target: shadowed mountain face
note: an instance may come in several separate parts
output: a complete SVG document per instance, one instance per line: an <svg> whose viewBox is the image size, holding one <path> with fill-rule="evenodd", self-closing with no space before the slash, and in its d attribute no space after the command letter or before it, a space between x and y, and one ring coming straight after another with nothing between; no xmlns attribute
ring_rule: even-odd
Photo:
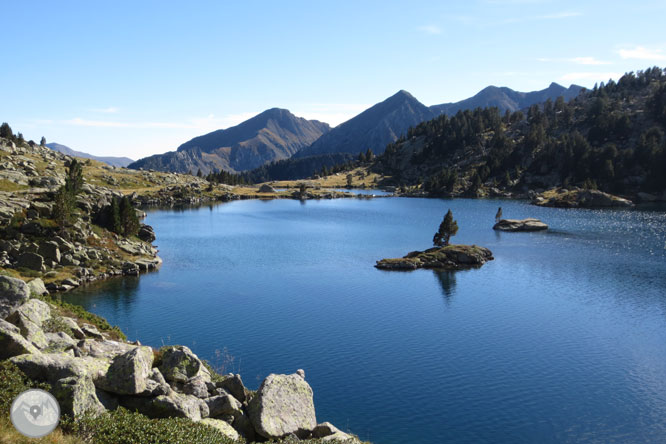
<svg viewBox="0 0 666 444"><path fill-rule="evenodd" d="M51 149L62 153L71 156L79 157L84 158L88 158L106 163L109 165L119 167L125 167L134 161L132 159L125 157L99 156L92 155L84 152L74 150L64 145L56 143L49 143L45 145Z"/></svg>
<svg viewBox="0 0 666 444"><path fill-rule="evenodd" d="M557 97L562 96L567 101L577 96L580 92L582 87L575 85L571 85L568 89L554 82L544 90L529 92L518 92L506 87L488 86L472 97L458 102L430 106L430 109L437 115L445 114L450 116L455 114L460 110L471 110L477 108L498 107L503 114L506 110L513 112L527 108L531 105L544 102L550 99L554 101Z"/></svg>
<svg viewBox="0 0 666 444"><path fill-rule="evenodd" d="M270 162L288 158L302 148L310 145L322 135L330 130L329 125L315 120L307 120L296 116L284 109L272 108L234 127L209 133L195 138L181 145L176 151L144 158L132 163L129 168L139 168L186 173L201 170L203 174L216 170L235 172L250 170Z"/></svg>
<svg viewBox="0 0 666 444"><path fill-rule="evenodd" d="M336 127L320 138L310 146L299 151L294 157L298 158L329 153L346 153L357 154L370 148L375 153L382 153L388 143L394 142L412 126L436 116L436 114L406 91L402 90L396 94L366 110L360 114Z"/></svg>

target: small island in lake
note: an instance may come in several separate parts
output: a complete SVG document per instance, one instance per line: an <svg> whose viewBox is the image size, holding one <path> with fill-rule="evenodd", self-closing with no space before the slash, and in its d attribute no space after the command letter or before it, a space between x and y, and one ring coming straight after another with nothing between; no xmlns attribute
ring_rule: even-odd
<svg viewBox="0 0 666 444"><path fill-rule="evenodd" d="M458 230L457 222L453 218L451 210L449 209L433 238L434 247L423 251L414 251L401 258L382 259L376 263L375 268L387 270L411 270L422 268L449 270L459 270L479 267L488 261L494 259L491 251L486 248L473 245L449 245L450 237L455 235Z"/></svg>
<svg viewBox="0 0 666 444"><path fill-rule="evenodd" d="M512 219L502 219L497 222L493 227L494 230L507 231L539 231L548 229L548 225L538 219L534 218L527 218L522 220Z"/></svg>
<svg viewBox="0 0 666 444"><path fill-rule="evenodd" d="M387 270L412 270L420 268L451 270L460 270L480 267L488 261L494 259L490 250L486 248L474 245L446 245L448 246L430 248L424 251L415 251L408 254L402 258L395 258L383 259L377 262L375 266L377 268Z"/></svg>

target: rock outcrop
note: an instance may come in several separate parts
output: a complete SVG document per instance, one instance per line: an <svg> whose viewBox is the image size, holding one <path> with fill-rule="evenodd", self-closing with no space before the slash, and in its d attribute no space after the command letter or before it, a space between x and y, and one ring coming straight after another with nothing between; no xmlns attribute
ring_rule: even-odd
<svg viewBox="0 0 666 444"><path fill-rule="evenodd" d="M375 267L380 269L389 270L414 270L420 268L451 270L459 270L480 267L488 261L494 259L491 251L486 248L474 245L447 245L449 246L431 248L422 252L420 251L411 252L402 258L382 259L376 263Z"/></svg>
<svg viewBox="0 0 666 444"><path fill-rule="evenodd" d="M313 392L310 386L299 374L285 375L271 374L264 380L256 394L250 402L248 407L249 417L257 433L266 438L280 438L292 434L300 438L304 438L310 435L317 424L313 399Z"/></svg>
<svg viewBox="0 0 666 444"><path fill-rule="evenodd" d="M516 231L539 231L548 229L548 225L544 223L538 219L532 218L527 218L522 220L512 219L503 219L496 223L493 227L494 230L507 231L515 232Z"/></svg>
<svg viewBox="0 0 666 444"><path fill-rule="evenodd" d="M30 290L27 284L22 280L6 276L0 275L0 318L4 319L16 310L21 305L29 299L30 295Z"/></svg>

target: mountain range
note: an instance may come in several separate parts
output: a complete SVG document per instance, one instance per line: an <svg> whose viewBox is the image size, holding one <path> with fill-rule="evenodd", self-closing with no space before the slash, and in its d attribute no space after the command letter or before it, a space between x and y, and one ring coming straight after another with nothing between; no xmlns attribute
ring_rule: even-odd
<svg viewBox="0 0 666 444"><path fill-rule="evenodd" d="M234 127L218 130L195 138L183 144L174 151L147 157L130 164L129 168L140 168L187 173L200 171L205 174L218 169L236 173L256 169L271 163L282 161L276 171L305 171L304 166L313 167L311 174L332 161L331 155L346 154L357 155L370 149L376 154L381 154L389 143L394 142L410 128L443 114L451 115L460 110L496 106L502 111L514 111L561 96L568 100L578 95L582 88L573 84L569 88L553 83L544 90L529 92L518 92L506 87L489 86L470 98L459 102L428 106L424 105L408 92L402 90L332 129L325 123L298 117L284 109L272 108ZM299 161L299 168L292 168L288 162L311 157L306 163Z"/></svg>
<svg viewBox="0 0 666 444"><path fill-rule="evenodd" d="M46 146L51 149L67 155L78 157L87 158L103 162L109 165L119 167L126 167L135 160L125 157L97 156L72 149L64 145L56 143L47 143Z"/></svg>
<svg viewBox="0 0 666 444"><path fill-rule="evenodd" d="M580 86L572 85L568 88L553 82L548 88L542 90L529 92L523 92L515 91L507 87L488 86L472 97L458 102L430 106L430 109L438 115L445 114L450 116L455 114L461 110L472 110L478 108L497 107L503 114L506 110L513 112L527 108L533 104L546 102L549 98L554 101L557 97L562 96L566 102L577 96L583 88Z"/></svg>
<svg viewBox="0 0 666 444"><path fill-rule="evenodd" d="M301 118L284 109L271 108L234 127L219 130L194 138L178 147L177 151L143 158L131 164L129 168L139 168L186 173L200 171L204 174L218 170L237 172L249 170L259 167L265 163L289 158L299 150L310 145L322 135L330 130L329 125L318 121Z"/></svg>

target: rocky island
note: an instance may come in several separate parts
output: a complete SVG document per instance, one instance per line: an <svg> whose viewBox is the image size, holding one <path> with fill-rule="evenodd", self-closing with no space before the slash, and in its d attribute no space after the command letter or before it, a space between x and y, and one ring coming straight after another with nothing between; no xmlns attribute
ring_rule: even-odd
<svg viewBox="0 0 666 444"><path fill-rule="evenodd" d="M515 232L518 231L539 231L548 229L548 225L544 223L538 219L534 218L527 218L522 220L512 219L502 219L497 222L493 227L494 230Z"/></svg>
<svg viewBox="0 0 666 444"><path fill-rule="evenodd" d="M448 246L430 248L424 251L414 251L401 258L395 258L383 259L377 262L374 267L385 270L413 270L421 268L448 270L461 270L480 267L488 261L494 259L490 250L486 248L474 245L446 245Z"/></svg>

